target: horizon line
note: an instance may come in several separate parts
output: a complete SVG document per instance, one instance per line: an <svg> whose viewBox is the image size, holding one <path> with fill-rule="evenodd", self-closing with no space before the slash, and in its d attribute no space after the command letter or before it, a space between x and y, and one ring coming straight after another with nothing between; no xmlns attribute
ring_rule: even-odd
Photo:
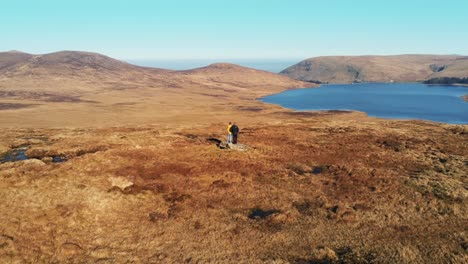
<svg viewBox="0 0 468 264"><path fill-rule="evenodd" d="M353 57L376 56L408 56L412 55L421 56L455 56L468 57L468 55L459 54L455 53L405 53L383 54L363 54L355 55L357 54L350 55L338 54L303 56L305 57L279 57L281 56L275 57L219 57L215 58L205 57L193 58L187 57L183 58L179 57L158 57L132 58L109 55L105 53L95 51L83 50L67 50L67 49L50 52L42 53L32 53L19 50L11 49L13 50L0 51L0 53L20 53L38 56L63 52L78 52L93 53L98 54L125 61L174 61L182 60L189 61L204 61L227 60L298 60L296 59L303 60L311 58L326 57Z"/></svg>

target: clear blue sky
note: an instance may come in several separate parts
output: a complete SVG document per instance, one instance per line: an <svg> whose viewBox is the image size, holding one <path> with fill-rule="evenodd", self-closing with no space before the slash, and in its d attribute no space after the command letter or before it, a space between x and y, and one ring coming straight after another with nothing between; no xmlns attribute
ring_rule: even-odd
<svg viewBox="0 0 468 264"><path fill-rule="evenodd" d="M64 50L79 50L99 52L120 59L180 59L257 58L304 58L326 55L394 54L420 53L468 55L468 0L434 0L326 0L317 1L309 0L129 0L2 0L0 7L0 51L17 50L38 54Z"/></svg>

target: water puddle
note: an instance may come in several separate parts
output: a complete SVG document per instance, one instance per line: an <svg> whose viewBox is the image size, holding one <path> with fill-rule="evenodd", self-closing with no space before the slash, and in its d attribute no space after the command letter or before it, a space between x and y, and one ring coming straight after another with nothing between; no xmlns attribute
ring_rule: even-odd
<svg viewBox="0 0 468 264"><path fill-rule="evenodd" d="M25 153L29 147L19 147L21 148L16 148L9 151L0 159L0 163L11 162L19 161L28 159L28 158Z"/></svg>
<svg viewBox="0 0 468 264"><path fill-rule="evenodd" d="M60 156L56 156L52 158L52 162L55 163L59 163L67 161L67 158Z"/></svg>
<svg viewBox="0 0 468 264"><path fill-rule="evenodd" d="M15 162L29 159L31 158L26 155L26 152L29 148L29 146L25 146L21 147L15 148L7 152L2 156L0 156L0 163L13 162ZM56 163L60 163L64 162L68 160L66 157L62 156L53 156L51 162Z"/></svg>
<svg viewBox="0 0 468 264"><path fill-rule="evenodd" d="M280 213L280 211L275 209L269 210L264 210L257 208L256 209L252 209L250 214L247 216L251 219L263 219L271 215L275 214Z"/></svg>
<svg viewBox="0 0 468 264"><path fill-rule="evenodd" d="M323 168L321 167L315 167L312 172L314 174L319 174L323 172Z"/></svg>

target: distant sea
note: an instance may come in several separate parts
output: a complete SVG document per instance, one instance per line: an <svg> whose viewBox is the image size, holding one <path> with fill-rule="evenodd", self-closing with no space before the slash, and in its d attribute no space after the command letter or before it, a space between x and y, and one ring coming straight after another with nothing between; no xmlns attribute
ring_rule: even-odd
<svg viewBox="0 0 468 264"><path fill-rule="evenodd" d="M231 63L239 65L246 67L277 73L301 61L301 59L237 59L203 60L195 60L190 60L127 60L127 62L140 66L151 67L175 70L186 70L196 68L204 67L214 63Z"/></svg>

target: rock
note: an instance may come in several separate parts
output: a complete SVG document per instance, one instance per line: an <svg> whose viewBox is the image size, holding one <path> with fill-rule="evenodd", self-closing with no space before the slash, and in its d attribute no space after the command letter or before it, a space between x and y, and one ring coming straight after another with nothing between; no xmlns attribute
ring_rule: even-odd
<svg viewBox="0 0 468 264"><path fill-rule="evenodd" d="M242 144L238 144L226 143L222 142L216 145L221 149L230 149L240 151L246 151L250 149L250 147L246 145Z"/></svg>
<svg viewBox="0 0 468 264"><path fill-rule="evenodd" d="M41 160L35 159L28 159L20 162L23 162L21 163L25 165L40 166L44 166L47 164Z"/></svg>
<svg viewBox="0 0 468 264"><path fill-rule="evenodd" d="M131 181L123 177L110 177L108 178L112 186L112 187L116 187L123 191L130 187L134 185L135 184Z"/></svg>
<svg viewBox="0 0 468 264"><path fill-rule="evenodd" d="M429 66L432 71L434 72L438 72L443 71L446 67L446 65L442 65L432 64Z"/></svg>
<svg viewBox="0 0 468 264"><path fill-rule="evenodd" d="M227 145L226 143L226 148L229 149L240 151L246 151L250 148L246 145L242 144L236 144L228 143Z"/></svg>
<svg viewBox="0 0 468 264"><path fill-rule="evenodd" d="M43 161L47 163L51 163L53 160L53 158L51 157L45 157L41 159Z"/></svg>

